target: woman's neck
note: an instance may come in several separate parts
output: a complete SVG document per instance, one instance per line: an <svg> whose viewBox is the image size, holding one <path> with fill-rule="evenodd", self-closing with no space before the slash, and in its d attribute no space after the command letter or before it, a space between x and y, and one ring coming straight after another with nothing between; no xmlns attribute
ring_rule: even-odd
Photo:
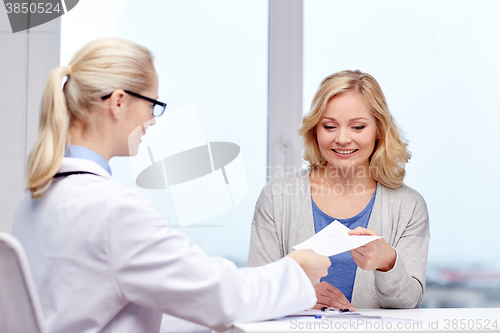
<svg viewBox="0 0 500 333"><path fill-rule="evenodd" d="M101 156L108 161L113 156L110 151L107 147L105 138L101 137L98 132L93 130L78 123L75 123L70 126L69 130L70 138L70 145L76 145L81 146L91 150L97 153Z"/></svg>
<svg viewBox="0 0 500 333"><path fill-rule="evenodd" d="M373 171L368 165L341 167L332 166L327 164L328 165L315 167L312 171L310 176L311 182L312 182L318 185L329 186L337 186L339 185L344 187L353 186L362 186L365 188L373 188L376 186L376 182L373 176Z"/></svg>

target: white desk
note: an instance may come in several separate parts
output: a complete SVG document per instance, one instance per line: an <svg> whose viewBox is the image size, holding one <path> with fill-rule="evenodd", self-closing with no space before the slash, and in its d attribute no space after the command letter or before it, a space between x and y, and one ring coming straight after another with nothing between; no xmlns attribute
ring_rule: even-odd
<svg viewBox="0 0 500 333"><path fill-rule="evenodd" d="M490 332L500 332L500 308L487 308L481 309L462 308L458 309L416 309L394 310L377 310L373 309L357 311L362 314L382 317L382 319L374 319L350 317L323 317L319 319L312 317L286 317L275 320L250 323L238 323L228 332L235 333L260 333L267 332L271 333L316 332L432 332L475 332L479 331Z"/></svg>

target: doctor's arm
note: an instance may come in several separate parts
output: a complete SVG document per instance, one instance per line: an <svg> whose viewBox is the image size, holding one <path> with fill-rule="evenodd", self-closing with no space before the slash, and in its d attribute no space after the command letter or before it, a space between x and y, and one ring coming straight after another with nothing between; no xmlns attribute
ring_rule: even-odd
<svg viewBox="0 0 500 333"><path fill-rule="evenodd" d="M181 233L170 228L166 219L152 204L137 194L129 193L124 195L129 197L118 200L113 210L115 214L108 223L108 232L110 261L117 287L124 299L130 302L200 324L220 331L228 328L236 321L247 321L267 319L282 316L311 307L317 302L311 280L295 259L287 257L262 267L237 269L234 263L222 258L210 257ZM317 267L324 266L324 275L328 266L322 263Z"/></svg>

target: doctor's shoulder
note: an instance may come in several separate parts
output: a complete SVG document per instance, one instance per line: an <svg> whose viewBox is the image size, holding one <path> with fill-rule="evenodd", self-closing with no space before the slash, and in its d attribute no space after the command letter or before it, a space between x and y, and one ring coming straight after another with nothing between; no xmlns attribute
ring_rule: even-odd
<svg viewBox="0 0 500 333"><path fill-rule="evenodd" d="M161 213L154 204L150 202L142 192L138 189L129 187L111 178L106 184L107 190L114 203L122 208L126 206L132 207L133 209L140 210L152 210L156 211L161 214Z"/></svg>
<svg viewBox="0 0 500 333"><path fill-rule="evenodd" d="M101 220L115 221L119 223L126 219L130 222L137 220L137 223L145 223L148 219L160 220L164 220L163 224L168 222L166 218L139 190L128 187L117 181L111 178L106 179L100 176L86 175L78 175L68 177L68 181L59 183L57 187L67 187L56 192L66 195L66 203L71 204L71 208L80 210L82 214L96 217L101 215ZM48 190L47 195L52 195Z"/></svg>

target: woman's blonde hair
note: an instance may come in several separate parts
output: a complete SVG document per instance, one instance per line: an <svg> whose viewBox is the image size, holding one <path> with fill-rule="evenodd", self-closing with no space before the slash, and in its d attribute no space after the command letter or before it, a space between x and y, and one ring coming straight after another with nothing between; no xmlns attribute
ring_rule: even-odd
<svg viewBox="0 0 500 333"><path fill-rule="evenodd" d="M405 165L412 156L407 149L408 144L390 113L383 93L378 83L371 75L358 71L346 70L327 76L321 83L313 99L309 113L303 117L302 126L298 131L302 138L304 149L304 160L309 163L309 167L324 166L327 162L320 152L316 135L316 126L322 118L328 103L335 96L347 92L357 92L369 106L377 124L377 136L375 148L369 159L371 173L374 179L389 188L397 188L402 185L405 174Z"/></svg>
<svg viewBox="0 0 500 333"><path fill-rule="evenodd" d="M84 46L75 54L68 67L57 67L49 74L42 97L40 126L37 140L29 156L26 177L27 187L31 192L33 198L41 198L50 185L53 177L60 168L69 139L69 127L71 122L79 122L85 126L90 123L92 107L104 96L118 89L134 91L139 93L151 87L154 70L153 57L150 51L146 48L129 41L115 38L104 38L90 42ZM67 80L62 89L62 81L66 76Z"/></svg>

